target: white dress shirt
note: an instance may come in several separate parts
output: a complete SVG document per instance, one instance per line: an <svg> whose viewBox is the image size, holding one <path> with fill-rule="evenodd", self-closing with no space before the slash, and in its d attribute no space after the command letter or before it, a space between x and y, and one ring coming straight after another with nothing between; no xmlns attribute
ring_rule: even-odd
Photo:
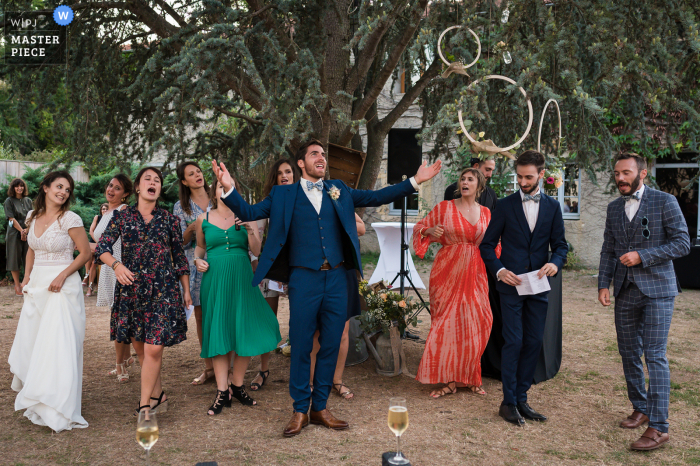
<svg viewBox="0 0 700 466"><path fill-rule="evenodd" d="M523 201L522 203L525 216L531 233L534 231L538 217L539 211L539 202L529 201L525 202L524 199L525 193L520 189L520 196ZM503 267L499 269L496 275L498 281L500 281L499 273L507 268ZM534 196L540 192L539 186L532 194Z"/></svg>
<svg viewBox="0 0 700 466"><path fill-rule="evenodd" d="M639 199L631 198L625 202L625 212L628 220L632 220L636 214L639 208L640 202L644 192L645 186L642 182L641 187L634 193L638 195Z"/></svg>

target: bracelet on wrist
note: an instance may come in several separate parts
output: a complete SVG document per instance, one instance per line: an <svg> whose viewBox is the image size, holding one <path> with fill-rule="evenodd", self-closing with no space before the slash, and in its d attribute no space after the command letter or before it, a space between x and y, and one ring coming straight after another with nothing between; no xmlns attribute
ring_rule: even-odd
<svg viewBox="0 0 700 466"><path fill-rule="evenodd" d="M111 268L114 270L112 271L116 271L116 268L122 263L118 260L116 260L112 263Z"/></svg>
<svg viewBox="0 0 700 466"><path fill-rule="evenodd" d="M424 227L424 228L420 230L419 235L423 238L425 238L429 235L424 235L424 231L428 228L426 227Z"/></svg>

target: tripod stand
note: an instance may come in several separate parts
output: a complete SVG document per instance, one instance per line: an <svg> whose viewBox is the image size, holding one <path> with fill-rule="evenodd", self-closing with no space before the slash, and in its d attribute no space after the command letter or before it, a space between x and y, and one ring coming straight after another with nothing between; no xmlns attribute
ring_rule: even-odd
<svg viewBox="0 0 700 466"><path fill-rule="evenodd" d="M401 296L405 294L405 281L406 279L420 300L423 306L416 311L410 318L411 319L419 314L424 307L430 314L430 309L428 305L419 293L411 279L407 264L406 256L409 252L409 247L406 241L405 231L406 229L407 205L407 197L404 197L403 200L401 212L401 245L400 270L391 282L389 286L393 285L396 280L399 279L399 287Z"/></svg>

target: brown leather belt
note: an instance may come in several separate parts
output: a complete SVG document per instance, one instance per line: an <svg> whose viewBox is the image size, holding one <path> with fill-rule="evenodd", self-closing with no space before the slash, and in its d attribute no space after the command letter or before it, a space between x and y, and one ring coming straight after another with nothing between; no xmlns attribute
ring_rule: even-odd
<svg viewBox="0 0 700 466"><path fill-rule="evenodd" d="M327 262L324 263L319 270L321 271L325 271L333 269L336 269L344 265L344 261L335 266L336 267L331 267L331 265ZM306 267L300 266L294 266L298 268L302 268L310 270L315 270Z"/></svg>

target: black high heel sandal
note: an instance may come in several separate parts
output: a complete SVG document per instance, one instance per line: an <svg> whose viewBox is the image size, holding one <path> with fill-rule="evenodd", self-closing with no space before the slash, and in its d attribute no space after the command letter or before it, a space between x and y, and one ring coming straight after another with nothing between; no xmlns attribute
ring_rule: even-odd
<svg viewBox="0 0 700 466"><path fill-rule="evenodd" d="M233 397L237 399L240 403L246 406L253 406L257 405L256 401L251 398L247 393L244 386L236 386L230 383L229 388Z"/></svg>
<svg viewBox="0 0 700 466"><path fill-rule="evenodd" d="M163 390L158 398L150 397L151 400L156 400L157 402L155 406L151 407L151 411L154 413L163 413L167 412L168 408L168 402L169 400L167 399L163 401L163 397L165 396L165 392Z"/></svg>
<svg viewBox="0 0 700 466"><path fill-rule="evenodd" d="M265 384L267 378L268 378L269 374L269 370L265 370L267 371L259 371L258 376L262 379L261 383L254 382L250 384L250 389L254 391L256 391L262 388Z"/></svg>
<svg viewBox="0 0 700 466"><path fill-rule="evenodd" d="M217 389L217 394L214 402L209 408L207 412L208 415L219 415L224 407L231 408L231 396L229 388L223 391Z"/></svg>
<svg viewBox="0 0 700 466"><path fill-rule="evenodd" d="M151 408L149 403L149 405L146 405L140 406L135 410L135 414L133 415L138 416L140 414L141 410L143 410L145 408Z"/></svg>

